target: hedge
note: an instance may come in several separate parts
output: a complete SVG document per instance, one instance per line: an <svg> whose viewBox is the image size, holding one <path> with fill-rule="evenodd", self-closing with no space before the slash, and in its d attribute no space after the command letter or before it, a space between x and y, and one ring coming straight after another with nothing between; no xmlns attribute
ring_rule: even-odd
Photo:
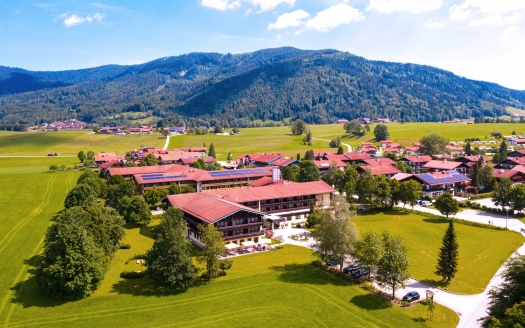
<svg viewBox="0 0 525 328"><path fill-rule="evenodd" d="M120 277L122 278L131 279L141 278L147 275L147 271L145 270L143 271L125 271L120 273Z"/></svg>

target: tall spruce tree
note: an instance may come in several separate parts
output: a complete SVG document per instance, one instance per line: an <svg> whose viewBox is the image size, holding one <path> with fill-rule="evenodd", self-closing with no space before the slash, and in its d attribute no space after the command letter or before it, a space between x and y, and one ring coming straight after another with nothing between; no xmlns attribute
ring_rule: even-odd
<svg viewBox="0 0 525 328"><path fill-rule="evenodd" d="M213 144L214 143L211 143L209 149L208 156L212 157L216 159L216 155L215 148Z"/></svg>
<svg viewBox="0 0 525 328"><path fill-rule="evenodd" d="M457 272L458 260L459 253L458 252L459 245L458 245L456 233L454 228L454 224L453 220L451 220L448 227L442 240L442 247L441 245L438 261L436 268L435 274L441 276L446 283L448 285Z"/></svg>
<svg viewBox="0 0 525 328"><path fill-rule="evenodd" d="M465 148L465 155L470 156L472 155L472 150L471 146L470 141L467 141Z"/></svg>
<svg viewBox="0 0 525 328"><path fill-rule="evenodd" d="M483 156L480 156L477 162L474 164L471 176L471 185L476 187L479 186L480 172L481 168L482 168L484 163L483 160Z"/></svg>

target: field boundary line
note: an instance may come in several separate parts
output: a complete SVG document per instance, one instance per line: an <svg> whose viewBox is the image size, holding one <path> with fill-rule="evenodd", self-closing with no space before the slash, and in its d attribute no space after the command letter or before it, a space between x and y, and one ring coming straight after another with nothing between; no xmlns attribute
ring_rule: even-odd
<svg viewBox="0 0 525 328"><path fill-rule="evenodd" d="M0 248L0 253L7 247L19 231L33 218L41 213L45 206L49 201L50 196L52 191L52 184L56 178L54 175L47 183L46 191L42 200L40 204L33 212L33 213L28 216L24 219L18 222L6 235L0 242L1 247ZM7 237L9 239L6 241Z"/></svg>

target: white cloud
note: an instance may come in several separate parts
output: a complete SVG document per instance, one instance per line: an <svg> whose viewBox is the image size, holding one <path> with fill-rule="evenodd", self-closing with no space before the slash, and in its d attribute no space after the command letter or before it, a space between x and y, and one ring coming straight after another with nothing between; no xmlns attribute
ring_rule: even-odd
<svg viewBox="0 0 525 328"><path fill-rule="evenodd" d="M446 24L429 20L425 24L424 22L424 27L429 28L440 28L444 26Z"/></svg>
<svg viewBox="0 0 525 328"><path fill-rule="evenodd" d="M358 21L364 19L364 17L360 11L344 3L341 3L324 10L320 12L313 18L307 21L307 28L320 31L328 31L340 25L344 24L348 24L353 21Z"/></svg>
<svg viewBox="0 0 525 328"><path fill-rule="evenodd" d="M455 5L450 8L449 15L450 19L457 21L471 20L468 25L471 26L492 26L514 24L520 21L525 13L525 1L509 0L500 0L496 1L490 0L464 0L461 4Z"/></svg>
<svg viewBox="0 0 525 328"><path fill-rule="evenodd" d="M240 0L202 0L201 4L202 6L218 10L223 11L231 9L235 9L241 6L241 4Z"/></svg>
<svg viewBox="0 0 525 328"><path fill-rule="evenodd" d="M442 0L370 0L370 4L367 8L367 11L374 10L380 13L389 14L393 12L410 12L415 14L433 10L436 10L440 8L442 4Z"/></svg>
<svg viewBox="0 0 525 328"><path fill-rule="evenodd" d="M512 28L507 28L502 34L502 40L505 42L515 42L520 40L522 36L521 30L519 28L511 27Z"/></svg>
<svg viewBox="0 0 525 328"><path fill-rule="evenodd" d="M96 15L91 16L81 17L76 15L72 15L66 18L65 17L64 23L68 28L72 26L80 24L86 22L90 23L94 21L98 22L102 21L103 17L104 16L99 13L94 14Z"/></svg>
<svg viewBox="0 0 525 328"><path fill-rule="evenodd" d="M279 41L280 40L282 36L279 34L277 34L276 37Z"/></svg>
<svg viewBox="0 0 525 328"><path fill-rule="evenodd" d="M293 8L294 5L296 0L244 0L250 3L255 7L259 7L261 13L262 12L269 11L274 9L278 6L284 4L286 4Z"/></svg>
<svg viewBox="0 0 525 328"><path fill-rule="evenodd" d="M499 15L492 15L486 16L482 18L472 20L468 25L473 27L482 26L501 26L514 24L520 21L523 16L518 13L513 14L505 16Z"/></svg>
<svg viewBox="0 0 525 328"><path fill-rule="evenodd" d="M300 25L302 22L302 20L309 17L309 14L305 11L300 9L290 13L286 13L278 17L275 23L271 23L268 27L269 30L276 29L282 29L293 26L295 27Z"/></svg>
<svg viewBox="0 0 525 328"><path fill-rule="evenodd" d="M243 14L246 16L250 15L252 11L252 9L250 8Z"/></svg>
<svg viewBox="0 0 525 328"><path fill-rule="evenodd" d="M294 32L295 35L299 35L303 33L305 30L303 29L301 29Z"/></svg>

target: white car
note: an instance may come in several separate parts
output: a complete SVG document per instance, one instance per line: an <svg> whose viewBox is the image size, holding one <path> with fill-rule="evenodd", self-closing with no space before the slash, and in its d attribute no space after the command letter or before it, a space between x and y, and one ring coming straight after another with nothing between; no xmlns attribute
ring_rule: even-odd
<svg viewBox="0 0 525 328"><path fill-rule="evenodd" d="M422 206L426 207L429 206L433 205L433 203L429 201L423 200L419 202L419 205Z"/></svg>

